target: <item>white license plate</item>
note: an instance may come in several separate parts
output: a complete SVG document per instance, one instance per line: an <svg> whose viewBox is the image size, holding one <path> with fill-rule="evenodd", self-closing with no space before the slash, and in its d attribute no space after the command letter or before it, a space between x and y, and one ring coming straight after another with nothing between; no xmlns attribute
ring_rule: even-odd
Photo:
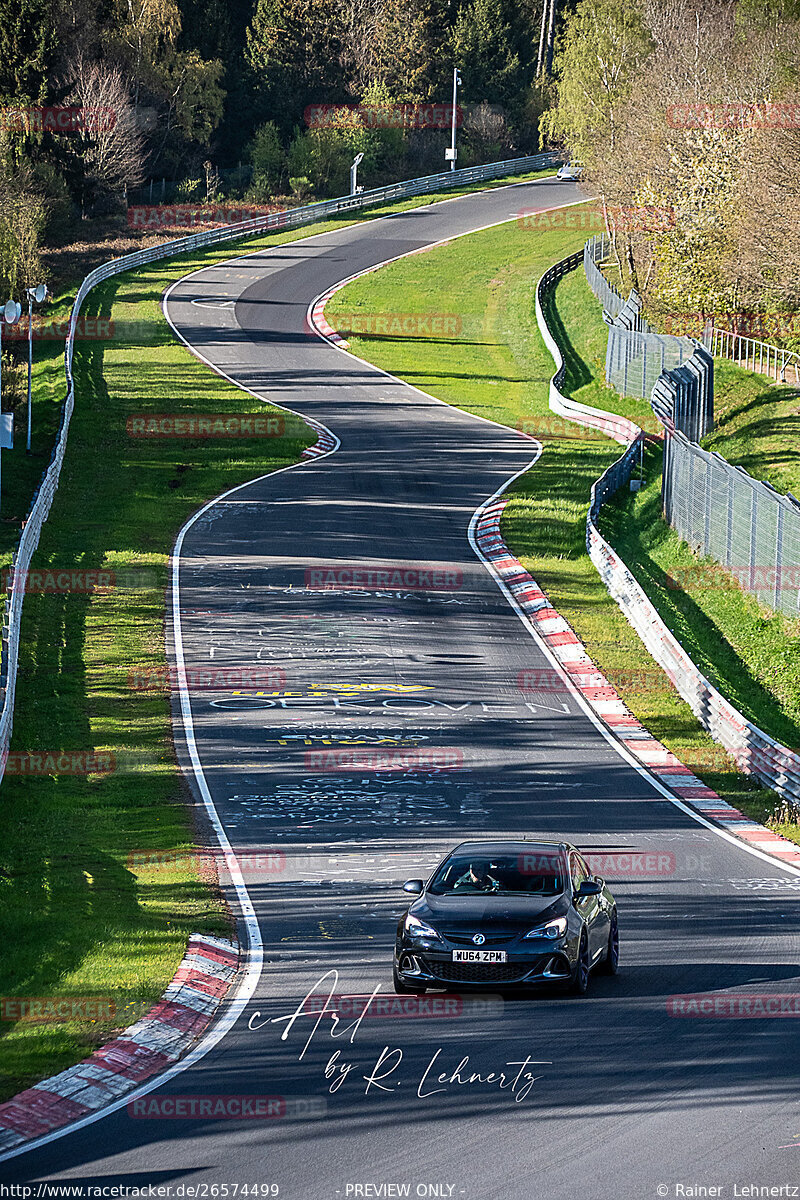
<svg viewBox="0 0 800 1200"><path fill-rule="evenodd" d="M505 951L493 950L478 950L466 949L464 950L454 950L452 954L454 962L499 963L503 963L507 961L507 954Z"/></svg>

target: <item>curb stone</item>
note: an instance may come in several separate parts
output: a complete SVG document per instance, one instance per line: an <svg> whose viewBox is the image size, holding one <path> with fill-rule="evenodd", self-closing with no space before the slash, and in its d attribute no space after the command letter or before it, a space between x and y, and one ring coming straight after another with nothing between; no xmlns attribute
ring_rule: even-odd
<svg viewBox="0 0 800 1200"><path fill-rule="evenodd" d="M550 606L549 600L517 558L510 551L500 533L500 519L509 497L494 498L480 511L475 531L478 547L517 602L536 634L541 637L586 702L633 757L687 806L759 851L775 856L777 861L800 868L800 847L753 820L722 799L652 735L627 708L608 679L597 668L567 621ZM576 422L597 428L625 447L642 434L638 426L624 418L571 402L569 409L553 402L561 396L551 379L549 407ZM327 302L348 283L387 264L379 264L336 284L316 300L309 315L311 327L335 345L349 351L349 345L330 325L323 315ZM561 355L548 329L538 322L547 348L554 347L557 364Z"/></svg>
<svg viewBox="0 0 800 1200"><path fill-rule="evenodd" d="M189 938L184 958L161 999L145 1016L78 1064L17 1094L0 1105L0 1152L11 1149L67 1125L107 1105L183 1057L208 1027L238 970L239 952L235 942L196 933Z"/></svg>
<svg viewBox="0 0 800 1200"><path fill-rule="evenodd" d="M782 862L800 867L800 847L751 819L729 804L691 772L677 757L649 733L625 705L610 682L595 665L567 621L551 607L548 599L519 561L511 553L500 535L500 519L509 498L499 498L485 507L476 526L476 543L522 609L529 622L565 671L576 688L614 735L643 766L678 797L705 819L713 821L757 849L773 855Z"/></svg>

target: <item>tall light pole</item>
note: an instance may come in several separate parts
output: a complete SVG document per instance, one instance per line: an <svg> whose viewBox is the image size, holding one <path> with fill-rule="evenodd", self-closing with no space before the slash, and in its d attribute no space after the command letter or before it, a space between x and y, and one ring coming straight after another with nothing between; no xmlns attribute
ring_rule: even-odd
<svg viewBox="0 0 800 1200"><path fill-rule="evenodd" d="M456 149L456 125L457 95L458 87L463 83L457 67L453 69L453 93L451 123L451 146L445 150L445 159L450 161L450 168L452 172L456 169L457 150Z"/></svg>
<svg viewBox="0 0 800 1200"><path fill-rule="evenodd" d="M10 299L0 311L0 410L2 403L2 336L3 328L6 324L12 325L17 322L21 314L21 304ZM4 414L0 411L0 451L4 448L11 448L13 443L13 413Z"/></svg>
<svg viewBox="0 0 800 1200"><path fill-rule="evenodd" d="M41 284L36 287L26 289L29 304L28 321L28 385L27 408L27 432L26 453L31 455L32 405L32 312L34 302L41 303L46 299L48 292L46 285Z"/></svg>

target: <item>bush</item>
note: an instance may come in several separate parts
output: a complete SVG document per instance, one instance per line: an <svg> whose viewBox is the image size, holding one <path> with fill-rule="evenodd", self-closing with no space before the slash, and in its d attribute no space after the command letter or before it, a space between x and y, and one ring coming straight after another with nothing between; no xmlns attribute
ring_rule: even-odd
<svg viewBox="0 0 800 1200"><path fill-rule="evenodd" d="M190 178L179 181L176 187L175 198L178 203L186 203L201 199L203 192L202 183L200 179L192 179Z"/></svg>
<svg viewBox="0 0 800 1200"><path fill-rule="evenodd" d="M310 194L311 190L311 184L309 179L304 176L298 177L289 177L289 185L293 195L298 200L302 200Z"/></svg>
<svg viewBox="0 0 800 1200"><path fill-rule="evenodd" d="M281 143L279 132L275 123L270 121L261 126L256 132L249 149L249 155L254 171L252 189L265 194L263 198L278 191L283 177L286 159Z"/></svg>

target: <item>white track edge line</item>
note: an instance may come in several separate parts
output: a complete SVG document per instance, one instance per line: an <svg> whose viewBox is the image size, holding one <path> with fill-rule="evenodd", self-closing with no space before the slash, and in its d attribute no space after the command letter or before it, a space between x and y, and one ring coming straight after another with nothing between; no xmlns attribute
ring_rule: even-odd
<svg viewBox="0 0 800 1200"><path fill-rule="evenodd" d="M226 860L242 911L250 941L245 977L232 1000L222 1001L229 1006L222 1017L214 1022L212 1031L205 1035L187 1056L152 1080L94 1113L88 1114L67 1126L13 1148L0 1155L0 1163L42 1147L100 1120L159 1087L201 1059L229 1032L255 990L263 968L263 945L257 920L244 880L213 803L196 747L190 701L188 696L179 609L179 571L180 553L185 535L194 523L208 510L231 494L267 478L320 460L336 452L342 442L325 424L271 400L267 400L256 391L238 382L212 362L180 333L169 316L168 303L172 290L195 275L258 255L270 247L262 247L257 250L196 269L174 281L165 291L161 303L163 315L175 335L187 350L235 387L304 421L313 428L326 432L334 441L333 446L312 460L300 461L247 481L213 498L192 515L180 530L171 554L173 594L172 612L182 716L190 758L204 804ZM527 180L476 191L415 207L417 211L485 192L495 192L539 182ZM278 246L314 240L338 230L327 231L282 243ZM342 226L343 231L368 223L369 219ZM371 220L384 220L398 214L389 213Z"/></svg>
<svg viewBox="0 0 800 1200"><path fill-rule="evenodd" d="M474 538L474 529L483 511L536 463L543 449L542 445L531 437L538 447L537 453L530 463L512 476L491 496L481 504L473 515L467 534L472 549L490 573L529 634L565 683L578 706L614 750L665 799L698 824L708 829L725 841L775 868L800 878L800 869L754 847L720 827L711 823L672 792L643 764L636 759L628 748L605 724L576 686L558 659L554 655L489 560L483 555ZM335 343L314 325L313 310L319 302L359 278L379 268L419 252L412 250L357 273L331 288L322 292L309 304L307 312L308 322L318 335L334 349L368 366L393 381L410 388L426 398L478 420L506 429L510 427L480 415L469 412L432 395L358 356L348 349ZM507 223L508 219L475 230L442 239L426 248L431 250L449 241ZM558 207L568 207L575 203L586 203L591 201L582 200Z"/></svg>

